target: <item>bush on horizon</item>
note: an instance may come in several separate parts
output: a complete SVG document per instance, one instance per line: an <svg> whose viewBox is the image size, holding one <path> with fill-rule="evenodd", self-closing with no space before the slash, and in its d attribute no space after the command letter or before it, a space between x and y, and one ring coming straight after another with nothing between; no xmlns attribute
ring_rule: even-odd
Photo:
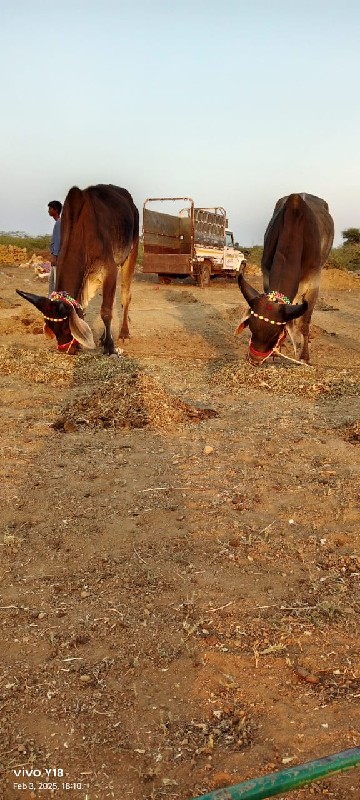
<svg viewBox="0 0 360 800"><path fill-rule="evenodd" d="M33 250L49 250L51 239L51 235L32 236L22 232L10 232L0 231L0 244L7 246L15 246L21 248L25 248L30 251Z"/></svg>
<svg viewBox="0 0 360 800"><path fill-rule="evenodd" d="M332 249L327 262L328 267L351 271L356 271L360 270L360 243L350 241ZM0 231L0 244L8 246L15 246L21 248L26 248L30 253L43 250L48 252L50 245L51 235L32 236L22 232L10 232ZM256 245L249 247L238 245L239 249L243 252L247 261L260 267L263 251L262 245ZM143 243L140 238L139 244L138 259L138 263L142 265L143 259Z"/></svg>

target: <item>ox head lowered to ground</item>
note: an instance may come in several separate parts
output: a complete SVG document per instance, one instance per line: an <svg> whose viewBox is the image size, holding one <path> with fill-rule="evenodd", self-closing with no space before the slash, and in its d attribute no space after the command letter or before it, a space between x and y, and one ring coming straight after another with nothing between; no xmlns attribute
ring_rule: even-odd
<svg viewBox="0 0 360 800"><path fill-rule="evenodd" d="M56 338L57 342L57 349L68 354L73 354L77 352L79 345L92 349L96 347L91 330L89 326L85 321L83 317L83 311L79 303L73 298L65 292L54 292L48 297L41 296L17 290L17 293L36 307L44 315L44 334L50 338Z"/></svg>
<svg viewBox="0 0 360 800"><path fill-rule="evenodd" d="M275 348L280 346L285 337L288 323L304 314L308 307L308 302L304 301L300 304L292 304L288 298L278 292L260 293L247 282L241 274L238 278L239 287L248 303L249 308L237 328L236 333L240 333L245 327L249 327L251 334L248 357L250 362L257 366L262 364L273 353Z"/></svg>
<svg viewBox="0 0 360 800"><path fill-rule="evenodd" d="M248 310L238 326L237 333L249 326L251 333L249 348L249 360L255 365L262 364L278 348L288 332L294 348L295 357L305 362L309 362L309 330L312 313L318 296L321 272L332 246L334 233L334 225L325 200L310 194L302 193L289 195L277 201L273 214L265 233L263 255L261 264L264 292L258 293L241 275L239 279L239 287L249 306Z"/></svg>
<svg viewBox="0 0 360 800"><path fill-rule="evenodd" d="M89 348L96 347L91 331L84 319L84 310L98 289L102 289L102 300L100 314L104 324L104 331L100 339L105 355L113 355L116 351L111 328L118 276L121 271L121 299L123 315L120 337L124 340L129 336L128 311L131 295L131 283L137 258L139 235L139 214L130 194L126 189L112 185L99 184L82 190L75 186L70 189L64 203L61 221L61 235L60 250L56 267L55 291L47 298L21 291L17 292L42 312L45 319L45 334L56 337L59 350L71 354L75 353L79 345Z"/></svg>

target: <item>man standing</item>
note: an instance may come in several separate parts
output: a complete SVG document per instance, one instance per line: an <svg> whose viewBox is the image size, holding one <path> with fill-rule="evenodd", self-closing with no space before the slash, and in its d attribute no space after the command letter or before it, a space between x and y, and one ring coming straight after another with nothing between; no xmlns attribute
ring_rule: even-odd
<svg viewBox="0 0 360 800"><path fill-rule="evenodd" d="M49 295L54 291L56 278L56 266L60 248L60 234L61 216L62 206L61 202L56 200L48 202L48 214L55 220L50 247L51 259L50 258L51 267L49 279Z"/></svg>

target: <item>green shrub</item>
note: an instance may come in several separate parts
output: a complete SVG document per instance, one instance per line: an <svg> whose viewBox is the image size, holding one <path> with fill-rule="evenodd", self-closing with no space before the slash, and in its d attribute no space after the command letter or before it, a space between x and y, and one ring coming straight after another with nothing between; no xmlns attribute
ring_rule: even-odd
<svg viewBox="0 0 360 800"><path fill-rule="evenodd" d="M342 232L342 236L345 240L344 244L346 245L351 244L360 244L360 229L358 228L349 228L343 231Z"/></svg>
<svg viewBox="0 0 360 800"><path fill-rule="evenodd" d="M344 244L331 250L326 266L332 268L336 268L341 270L356 271L360 271L360 244L352 243ZM241 247L242 252L244 252L247 261L261 267L261 262L263 251L263 247L259 245L251 247Z"/></svg>
<svg viewBox="0 0 360 800"><path fill-rule="evenodd" d="M137 263L142 266L143 262L143 251L144 249L143 242L140 238L139 244L137 260Z"/></svg>
<svg viewBox="0 0 360 800"><path fill-rule="evenodd" d="M341 270L356 271L360 270L360 244L354 244L346 244L332 249L328 259L327 266L329 267L336 268Z"/></svg>
<svg viewBox="0 0 360 800"><path fill-rule="evenodd" d="M33 250L48 250L50 246L51 237L50 235L46 235L34 237L21 232L10 233L4 232L0 232L0 244L8 246L11 245L21 248L25 248L30 251Z"/></svg>
<svg viewBox="0 0 360 800"><path fill-rule="evenodd" d="M259 245L254 246L250 247L239 245L238 248L245 256L246 260L250 263L256 264L257 266L261 267L261 262L263 251L263 247Z"/></svg>
<svg viewBox="0 0 360 800"><path fill-rule="evenodd" d="M249 249L249 255L247 258L248 261L252 263L258 265L256 266L261 267L261 263L263 252L263 247L259 245L257 245L250 248Z"/></svg>

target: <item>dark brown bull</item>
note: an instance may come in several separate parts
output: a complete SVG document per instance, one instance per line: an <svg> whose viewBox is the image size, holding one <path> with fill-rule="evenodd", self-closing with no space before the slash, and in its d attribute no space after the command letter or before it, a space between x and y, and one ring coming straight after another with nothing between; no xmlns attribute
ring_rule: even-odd
<svg viewBox="0 0 360 800"><path fill-rule="evenodd" d="M131 297L130 288L138 251L139 231L139 213L128 191L113 185L96 185L81 191L77 186L70 189L64 204L61 223L61 245L57 265L55 291L47 298L17 290L20 295L33 304L43 313L45 320L45 334L57 338L58 350L72 354L76 352L80 344L88 348L95 348L92 331L84 319L84 310L98 288L102 287L101 315L105 328L101 341L105 354L113 354L115 350L111 327L118 273L121 267L121 299L123 310L123 318L120 336L123 340L129 336L128 319L128 309Z"/></svg>
<svg viewBox="0 0 360 800"><path fill-rule="evenodd" d="M299 350L301 360L309 363L309 325L319 290L321 270L331 250L334 234L334 224L325 201L315 196L303 193L291 195L280 199L275 206L274 213L265 233L262 266L264 293L259 293L240 275L238 280L240 289L250 307L237 330L237 334L248 325L251 332L249 347L249 359L255 366L263 363L286 336L286 330L291 338L296 357Z"/></svg>

